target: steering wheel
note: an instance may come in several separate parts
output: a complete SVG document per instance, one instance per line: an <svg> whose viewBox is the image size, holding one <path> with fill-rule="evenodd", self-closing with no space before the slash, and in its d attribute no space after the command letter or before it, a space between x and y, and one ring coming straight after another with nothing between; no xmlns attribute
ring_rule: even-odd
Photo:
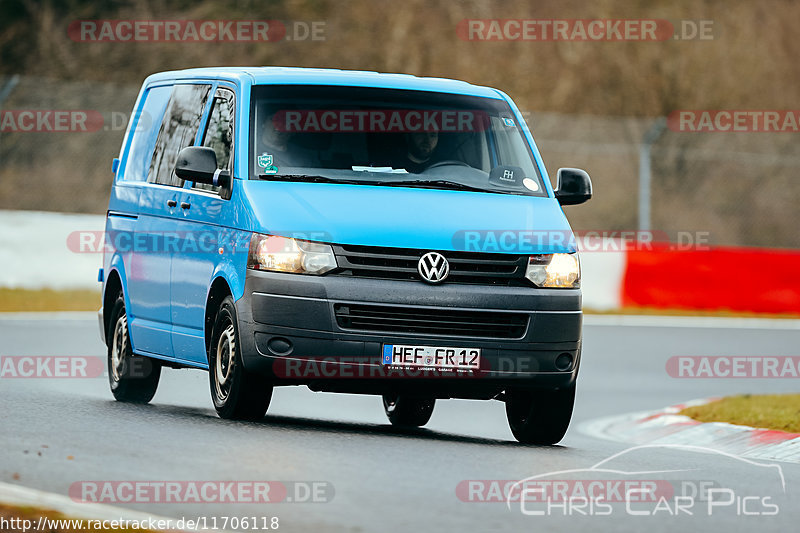
<svg viewBox="0 0 800 533"><path fill-rule="evenodd" d="M442 160L431 165L424 170L427 170L443 166L455 165L459 166L463 166L467 167L472 168L470 165L462 161L456 160Z"/></svg>

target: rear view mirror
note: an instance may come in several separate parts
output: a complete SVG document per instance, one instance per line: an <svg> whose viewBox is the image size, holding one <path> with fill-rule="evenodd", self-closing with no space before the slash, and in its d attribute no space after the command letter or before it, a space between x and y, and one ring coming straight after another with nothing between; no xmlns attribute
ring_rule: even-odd
<svg viewBox="0 0 800 533"><path fill-rule="evenodd" d="M556 198L561 205L573 205L580 204L589 200L592 196L592 184L589 176L584 170L572 168L560 168L557 174L557 187L554 192Z"/></svg>
<svg viewBox="0 0 800 533"><path fill-rule="evenodd" d="M217 169L216 154L212 148L196 146L190 146L181 150L178 156L175 167L175 173L180 179L226 188L230 185L231 177L230 172L226 170Z"/></svg>

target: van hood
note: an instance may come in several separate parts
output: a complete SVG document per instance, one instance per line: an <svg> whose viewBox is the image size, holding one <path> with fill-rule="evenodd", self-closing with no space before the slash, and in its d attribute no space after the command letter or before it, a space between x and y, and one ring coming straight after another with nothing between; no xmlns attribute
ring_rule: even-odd
<svg viewBox="0 0 800 533"><path fill-rule="evenodd" d="M576 248L572 231L560 206L555 198L432 189L320 183L296 183L243 180L241 190L250 206L254 219L251 225L253 231L330 243L452 251L469 251L531 254L544 253L575 252Z"/></svg>

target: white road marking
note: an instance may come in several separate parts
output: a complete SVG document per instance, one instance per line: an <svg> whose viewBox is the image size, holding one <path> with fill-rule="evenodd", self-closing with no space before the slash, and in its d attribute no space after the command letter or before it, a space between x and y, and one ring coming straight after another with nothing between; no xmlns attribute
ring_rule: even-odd
<svg viewBox="0 0 800 533"><path fill-rule="evenodd" d="M704 447L719 453L731 453L736 456L793 463L800 463L800 437L776 442L762 441L753 437L764 431L755 428L718 422L687 425L691 418L677 414L680 406L672 406L661 410L631 413L598 418L582 422L575 427L580 433L596 439L632 444L654 444L667 446L690 445L700 444ZM707 403L710 399L687 401L682 406L689 406ZM668 426L675 427L674 433L659 431Z"/></svg>

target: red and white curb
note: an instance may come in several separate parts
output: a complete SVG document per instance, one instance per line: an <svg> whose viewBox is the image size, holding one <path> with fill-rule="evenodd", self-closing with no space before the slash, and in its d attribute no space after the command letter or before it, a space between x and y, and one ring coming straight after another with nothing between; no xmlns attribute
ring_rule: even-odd
<svg viewBox="0 0 800 533"><path fill-rule="evenodd" d="M579 431L592 437L625 443L644 444L693 445L748 458L773 460L800 464L800 434L716 422L710 423L702 423L677 413L687 407L707 403L717 398L708 398L671 406L659 411L640 412L597 419L585 422L577 427Z"/></svg>
<svg viewBox="0 0 800 533"><path fill-rule="evenodd" d="M174 524L180 519L164 517L103 504L89 503L79 503L66 496L12 484L0 482L0 503L37 508L38 509L58 512L70 519L74 519L118 521L125 520L146 524L150 521ZM174 532L179 531L195 532L204 531L200 529L180 529L172 528L164 531ZM222 530L215 530L215 533L226 533Z"/></svg>

